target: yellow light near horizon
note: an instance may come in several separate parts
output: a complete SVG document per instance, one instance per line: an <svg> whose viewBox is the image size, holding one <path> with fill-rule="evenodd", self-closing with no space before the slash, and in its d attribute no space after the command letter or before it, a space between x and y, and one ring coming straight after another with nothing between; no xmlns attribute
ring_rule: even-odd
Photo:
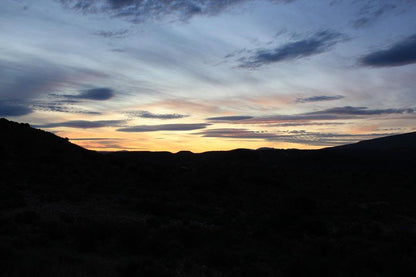
<svg viewBox="0 0 416 277"><path fill-rule="evenodd" d="M199 153L209 151L225 151L239 148L256 149L264 147L283 149L297 148L298 149L314 149L323 148L320 146L314 146L301 144L281 142L272 142L259 139L245 139L215 138L203 137L196 135L170 135L164 138L159 137L157 131L150 135L145 133L140 133L130 137L126 136L115 138L112 140L71 140L71 142L91 150L102 151L121 151L125 150L130 151L167 151L175 153L181 151L190 151L195 153ZM72 136L67 136L71 138Z"/></svg>

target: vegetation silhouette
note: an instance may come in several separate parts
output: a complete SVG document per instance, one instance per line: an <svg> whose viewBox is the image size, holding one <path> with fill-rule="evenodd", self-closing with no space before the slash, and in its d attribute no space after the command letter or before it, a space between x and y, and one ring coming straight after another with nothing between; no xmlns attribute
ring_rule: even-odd
<svg viewBox="0 0 416 277"><path fill-rule="evenodd" d="M416 274L416 151L416 133L412 133L366 141L350 145L319 150L253 150L241 149L225 152L209 152L198 154L184 151L174 154L167 152L124 152L102 153L86 150L50 133L0 118L0 276L410 276Z"/></svg>

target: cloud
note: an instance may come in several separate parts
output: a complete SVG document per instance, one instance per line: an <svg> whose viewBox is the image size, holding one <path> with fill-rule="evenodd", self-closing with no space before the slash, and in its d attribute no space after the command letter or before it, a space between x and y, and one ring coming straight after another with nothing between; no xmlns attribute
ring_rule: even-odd
<svg viewBox="0 0 416 277"><path fill-rule="evenodd" d="M323 110L315 112L308 113L305 115L327 114L348 115L372 115L393 114L397 114L412 113L416 110L411 108L405 109L368 109L368 107L359 107L346 106L342 107L337 107Z"/></svg>
<svg viewBox="0 0 416 277"><path fill-rule="evenodd" d="M295 101L298 103L305 103L314 102L329 101L338 100L344 98L344 96L340 95L331 96L319 95L321 96L316 96L303 98L299 98Z"/></svg>
<svg viewBox="0 0 416 277"><path fill-rule="evenodd" d="M389 108L391 109L370 109L367 107L360 107L345 106L341 107L336 107L312 112L289 115L275 115L269 116L259 117L234 123L249 124L261 124L282 123L305 122L311 121L330 120L335 120L352 119L363 118L371 116L385 115L392 114L413 114L416 110L415 108L397 109Z"/></svg>
<svg viewBox="0 0 416 277"><path fill-rule="evenodd" d="M356 29L368 27L383 16L385 17L394 13L397 17L400 14L410 10L416 3L412 0L361 0L359 1L351 1L347 5L352 4L356 11L356 16L351 22L352 27L356 28Z"/></svg>
<svg viewBox="0 0 416 277"><path fill-rule="evenodd" d="M216 103L212 103L208 101L198 101L194 99L191 100L178 98L167 98L169 99L164 99L145 105L145 108L150 109L159 108L157 109L163 108L171 110L175 110L179 107L184 111L191 113L218 113L222 111L221 106Z"/></svg>
<svg viewBox="0 0 416 277"><path fill-rule="evenodd" d="M263 65L302 58L322 53L331 49L331 47L346 37L339 33L326 30L325 31L321 31L307 38L293 42L290 42L276 48L267 50L258 50L250 57L240 59L242 63L238 66L244 68L250 68L254 69Z"/></svg>
<svg viewBox="0 0 416 277"><path fill-rule="evenodd" d="M277 127L288 127L305 126L319 126L338 125L344 125L348 123L340 122L290 122L288 123L280 123L272 125L272 126Z"/></svg>
<svg viewBox="0 0 416 277"><path fill-rule="evenodd" d="M95 89L91 89L83 91L80 94L76 95L63 95L64 97L71 98L79 99L96 100L101 101L110 99L115 96L114 95L114 90L110 88L93 88Z"/></svg>
<svg viewBox="0 0 416 277"><path fill-rule="evenodd" d="M1 70L0 79L0 96L2 100L10 100L22 102L28 102L41 96L49 94L53 91L56 91L63 87L70 87L81 83L88 78L100 78L109 77L105 74L83 68L61 66L54 64L50 64L38 59L32 59L21 63L11 62L0 59L0 66Z"/></svg>
<svg viewBox="0 0 416 277"><path fill-rule="evenodd" d="M44 98L49 95L54 91L58 91L63 88L78 86L84 81L90 78L97 78L108 77L105 74L83 68L61 66L34 59L26 60L25 63L21 62L20 63L2 60L0 59L0 108L2 116L20 116L25 115L37 110L64 112L91 114L97 114L96 112L90 111L83 111L78 109L74 109L66 106L68 104L76 103L79 99L65 99L65 101L56 101Z"/></svg>
<svg viewBox="0 0 416 277"><path fill-rule="evenodd" d="M76 109L68 105L68 104L72 104L65 101L63 102L57 101L59 102L55 102L43 103L45 102L34 103L30 106L35 110L37 110L49 112L59 112L66 113L79 114L96 115L100 115L101 113L99 112L91 111Z"/></svg>
<svg viewBox="0 0 416 277"><path fill-rule="evenodd" d="M50 128L61 127L78 128L85 129L94 128L109 127L113 127L122 125L126 122L123 120L109 120L91 121L79 120L75 120L73 121L68 121L56 123L52 123L43 125L34 125L34 127L39 128Z"/></svg>
<svg viewBox="0 0 416 277"><path fill-rule="evenodd" d="M196 123L198 124L173 124L151 125L143 125L124 128L117 129L117 131L126 132L143 132L164 131L185 131L192 130L203 129L210 125L211 124L200 123Z"/></svg>
<svg viewBox="0 0 416 277"><path fill-rule="evenodd" d="M34 111L30 108L24 105L12 102L6 101L0 101L0 116L4 117L13 116L21 116L29 114L33 112Z"/></svg>
<svg viewBox="0 0 416 277"><path fill-rule="evenodd" d="M172 119L177 119L182 118L189 117L189 115L179 114L174 113L172 114L158 114L152 113L148 111L140 111L138 112L127 112L126 114L132 117L136 117L154 119L161 119L165 120Z"/></svg>
<svg viewBox="0 0 416 277"><path fill-rule="evenodd" d="M384 67L401 66L416 63L416 34L413 35L402 40L393 45L389 49L379 50L368 54L360 59L361 64L366 66L379 67Z"/></svg>
<svg viewBox="0 0 416 277"><path fill-rule="evenodd" d="M68 82L71 74L65 70L56 67L52 65L34 66L30 65L37 62L30 61L25 64L19 64L0 60L0 66L3 70L0 79L0 97L4 100L12 100L21 102L21 101L25 102L38 97L43 94L55 89Z"/></svg>
<svg viewBox="0 0 416 277"><path fill-rule="evenodd" d="M146 1L140 0L59 0L64 6L84 13L106 13L115 16L125 18L132 22L136 23L154 19L160 19L166 16L172 15L183 20L187 20L195 16L202 15L215 15L238 4L255 1L253 0L228 0L224 1L214 0L166 0L162 1L158 0L148 0ZM295 0L269 0L272 2L277 2L288 3Z"/></svg>
<svg viewBox="0 0 416 277"><path fill-rule="evenodd" d="M37 101L35 103L33 100L31 105L35 110L39 110L53 112L58 112L80 114L98 115L101 114L100 112L84 110L77 108L72 107L75 104L79 104L82 100L86 100L103 101L108 100L114 97L114 90L110 88L95 88L91 89L82 91L77 95L62 94L58 94L52 93L48 94L49 98L50 99Z"/></svg>
<svg viewBox="0 0 416 277"><path fill-rule="evenodd" d="M275 135L275 134L267 132L262 132L252 131L247 129L241 128L219 128L217 129L210 129L202 131L197 133L205 137L217 137L226 138L253 139L268 139L276 136Z"/></svg>
<svg viewBox="0 0 416 277"><path fill-rule="evenodd" d="M99 31L94 33L95 35L100 36L107 38L122 38L126 36L128 34L129 30L125 29L126 30L112 31Z"/></svg>
<svg viewBox="0 0 416 277"><path fill-rule="evenodd" d="M251 119L254 117L250 116L225 116L223 117L215 117L207 118L207 120L216 121L237 121Z"/></svg>
<svg viewBox="0 0 416 277"><path fill-rule="evenodd" d="M204 137L213 137L235 139L262 139L268 141L273 141L303 144L314 146L331 146L352 143L365 139L379 137L393 134L389 133L385 133L381 134L377 133L365 134L356 134L358 135L350 134L329 133L309 132L302 130L298 130L282 132L274 132L254 131L242 128L224 128L220 129L210 129L195 133Z"/></svg>
<svg viewBox="0 0 416 277"><path fill-rule="evenodd" d="M359 1L356 3L365 4L361 7L358 18L352 21L353 28L361 28L369 26L373 22L380 17L392 11L397 8L397 0L394 0L393 3L383 3L376 1Z"/></svg>
<svg viewBox="0 0 416 277"><path fill-rule="evenodd" d="M117 138L70 138L71 141L106 141L110 140L112 141L117 140L121 140Z"/></svg>

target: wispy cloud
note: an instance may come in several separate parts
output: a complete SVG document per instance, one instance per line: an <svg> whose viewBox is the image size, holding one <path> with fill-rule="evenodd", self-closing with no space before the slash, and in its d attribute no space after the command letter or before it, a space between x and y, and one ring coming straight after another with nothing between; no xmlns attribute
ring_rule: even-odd
<svg viewBox="0 0 416 277"><path fill-rule="evenodd" d="M409 0L361 0L359 1L350 1L350 3L347 1L342 1L348 3L347 5L356 9L355 18L350 21L353 28L359 29L367 27L373 24L381 19L393 14L399 15L411 9L416 3L415 1ZM337 1L340 3L341 1Z"/></svg>
<svg viewBox="0 0 416 277"><path fill-rule="evenodd" d="M246 68L250 68L254 69L267 64L276 63L316 55L332 49L330 48L345 38L345 36L337 32L333 32L328 30L324 30L316 33L309 37L298 41L290 42L273 49L264 49L258 50L251 56L242 58L239 67Z"/></svg>
<svg viewBox="0 0 416 277"><path fill-rule="evenodd" d="M107 38L122 38L126 36L128 34L129 30L125 29L124 30L114 31L98 31L94 33L95 35L100 36Z"/></svg>
<svg viewBox="0 0 416 277"><path fill-rule="evenodd" d="M110 88L92 88L94 89L90 89L82 91L77 95L61 95L63 96L70 99L82 99L93 100L102 101L110 99L115 96L114 95L114 90Z"/></svg>
<svg viewBox="0 0 416 277"><path fill-rule="evenodd" d="M61 66L40 61L36 59L26 61L27 64L0 60L1 75L0 73L0 89L1 109L4 116L20 116L28 114L36 110L44 110L62 112L67 112L91 114L97 114L93 112L71 109L65 105L75 103L81 99L106 97L104 91L100 96L99 92L94 94L94 91L83 91L78 95L68 97L63 101L57 101L49 99L44 99L48 96L57 96L51 93L68 87L79 86L82 82L91 78L99 78L106 77L105 74L91 70L82 68ZM107 91L107 98L109 96Z"/></svg>
<svg viewBox="0 0 416 277"><path fill-rule="evenodd" d="M250 116L224 116L222 117L213 117L207 118L207 120L214 121L237 121L251 119L254 117Z"/></svg>
<svg viewBox="0 0 416 277"><path fill-rule="evenodd" d="M352 21L352 26L355 28L363 28L368 26L380 17L396 9L398 2L403 2L405 1L395 0L390 3L381 1L357 1L357 3L362 5L360 9L358 17Z"/></svg>
<svg viewBox="0 0 416 277"><path fill-rule="evenodd" d="M319 111L308 113L306 113L310 115L321 114L328 114L349 115L372 115L393 114L397 114L412 113L416 110L412 108L402 109L396 109L392 108L386 109L370 109L367 107L359 107L345 106L343 107L339 107L331 108Z"/></svg>
<svg viewBox="0 0 416 277"><path fill-rule="evenodd" d="M118 138L70 138L71 141L108 141L108 140L112 141L117 140L122 140Z"/></svg>
<svg viewBox="0 0 416 277"><path fill-rule="evenodd" d="M0 116L4 117L13 116L21 116L29 114L33 112L33 110L27 106L22 104L17 103L12 101L0 101Z"/></svg>
<svg viewBox="0 0 416 277"><path fill-rule="evenodd" d="M305 126L321 126L340 125L344 125L348 123L340 122L290 122L288 123L280 123L274 124L271 126L278 127L288 127Z"/></svg>
<svg viewBox="0 0 416 277"><path fill-rule="evenodd" d="M133 22L141 22L149 20L160 19L167 16L175 16L182 20L186 20L199 15L214 15L219 13L238 4L241 4L247 2L252 2L255 0L229 0L225 1L211 0L166 0L162 1L158 0L149 0L145 1L141 0L65 0L59 0L64 6L85 13L106 13L115 16L125 18ZM271 0L269 1L279 3L277 2L288 3L296 0Z"/></svg>
<svg viewBox="0 0 416 277"><path fill-rule="evenodd" d="M177 119L182 118L189 117L189 115L173 113L167 114L162 114L152 113L148 111L139 111L135 112L131 111L133 112L127 112L126 114L131 117L147 118L152 119L161 119L165 120L172 119Z"/></svg>
<svg viewBox="0 0 416 277"><path fill-rule="evenodd" d="M248 129L240 128L219 128L215 129L208 129L201 132L196 133L205 137L214 137L229 138L233 138L246 139L244 138L253 139L268 139L276 136L275 135L275 134L267 132L264 132L252 131Z"/></svg>
<svg viewBox="0 0 416 277"><path fill-rule="evenodd" d="M360 59L361 64L368 66L377 67L384 67L401 66L416 63L416 34L415 34L402 40L393 45L389 48L382 50L378 50L374 52L370 53L366 55Z"/></svg>
<svg viewBox="0 0 416 277"><path fill-rule="evenodd" d="M303 130L299 130L284 132L272 132L254 131L243 128L223 128L221 129L209 129L196 133L205 137L212 137L234 139L252 139L293 143L304 144L314 146L331 146L352 143L356 142L360 140L384 136L393 134L387 133L353 134L327 133L315 132L308 132Z"/></svg>
<svg viewBox="0 0 416 277"><path fill-rule="evenodd" d="M43 125L34 125L34 127L41 128L45 128L66 127L75 128L86 129L92 128L113 127L117 127L122 125L125 124L125 120L105 120L93 121L79 120L75 120L73 121L67 121L55 123L51 123Z"/></svg>
<svg viewBox="0 0 416 277"><path fill-rule="evenodd" d="M49 112L58 112L67 113L78 114L95 115L99 115L102 113L94 111L84 110L83 110L70 106L71 103L53 102L46 103L44 102L36 102L32 104L29 106L35 110L37 110Z"/></svg>
<svg viewBox="0 0 416 277"><path fill-rule="evenodd" d="M210 125L211 124L201 123L198 123L194 124L173 124L151 125L142 125L136 126L117 129L117 131L124 132L144 132L165 131L185 131L192 130L203 129Z"/></svg>
<svg viewBox="0 0 416 277"><path fill-rule="evenodd" d="M305 103L314 102L329 101L338 100L344 98L344 96L340 95L331 96L321 95L319 96L307 97L303 98L299 98L295 101L298 103Z"/></svg>
<svg viewBox="0 0 416 277"><path fill-rule="evenodd" d="M385 115L398 114L413 114L416 110L415 108L411 108L397 109L393 108L385 109L370 109L367 107L360 107L344 106L342 107L336 107L312 112L295 114L291 115L274 115L270 116L256 117L252 119L234 123L249 124L279 123L307 122L310 121L333 120L350 119L365 118L373 116Z"/></svg>

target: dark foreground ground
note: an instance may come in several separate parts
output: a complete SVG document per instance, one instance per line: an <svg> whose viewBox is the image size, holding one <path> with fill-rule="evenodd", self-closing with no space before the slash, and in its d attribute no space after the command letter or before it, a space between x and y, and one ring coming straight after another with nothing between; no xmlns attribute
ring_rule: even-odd
<svg viewBox="0 0 416 277"><path fill-rule="evenodd" d="M214 152L201 154L182 153L119 153L101 154L85 150L51 134L19 124L0 119L0 276L193 276L416 276L416 133L376 140L344 147L315 151L279 150Z"/></svg>

